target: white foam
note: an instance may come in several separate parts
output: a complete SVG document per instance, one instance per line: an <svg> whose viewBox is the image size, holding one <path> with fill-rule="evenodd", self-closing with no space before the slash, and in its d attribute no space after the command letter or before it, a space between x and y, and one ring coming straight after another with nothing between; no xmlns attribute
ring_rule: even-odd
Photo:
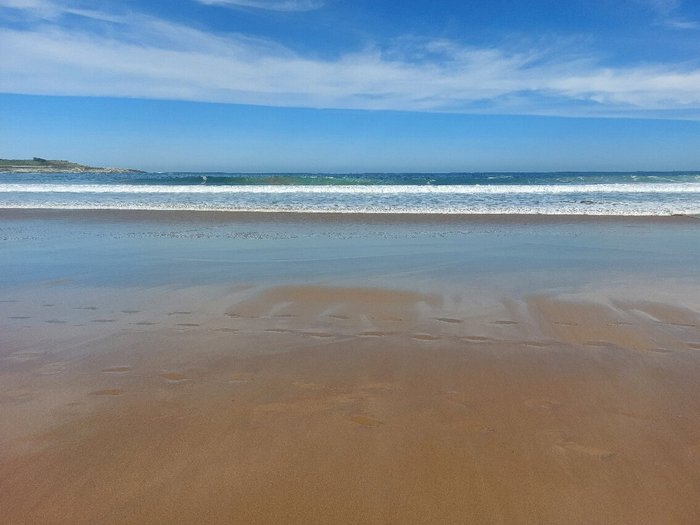
<svg viewBox="0 0 700 525"><path fill-rule="evenodd" d="M0 185L0 193L66 193L89 194L327 194L370 195L450 194L455 195L506 195L607 194L696 194L700 193L700 183L664 183L616 184L543 185L424 185L420 186L414 185L301 186L255 185L228 186L200 185L136 185L114 184L39 184L8 183Z"/></svg>
<svg viewBox="0 0 700 525"><path fill-rule="evenodd" d="M633 203L623 206L611 206L607 205L587 206L574 204L553 206L549 205L531 206L504 205L500 206L438 207L427 206L415 207L402 206L382 207L377 206L355 207L326 207L280 206L272 205L268 207L241 206L201 203L94 203L65 203L61 202L13 203L0 203L0 209L43 209L66 210L115 210L138 211L195 211L265 213L274 213L278 212L308 214L338 213L345 214L396 214L419 215L431 214L442 215L573 215L596 216L625 216L636 217L681 215L690 216L700 216L700 206L676 206Z"/></svg>

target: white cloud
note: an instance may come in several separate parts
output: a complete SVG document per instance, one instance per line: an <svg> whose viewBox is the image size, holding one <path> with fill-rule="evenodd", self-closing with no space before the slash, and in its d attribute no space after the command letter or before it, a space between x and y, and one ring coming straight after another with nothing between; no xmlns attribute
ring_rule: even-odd
<svg viewBox="0 0 700 525"><path fill-rule="evenodd" d="M326 3L322 0L195 0L198 2L207 5L215 5L229 7L239 7L260 9L276 11L309 11L321 8Z"/></svg>
<svg viewBox="0 0 700 525"><path fill-rule="evenodd" d="M700 28L700 24L698 22L680 18L666 18L663 23L668 27L676 29L696 29Z"/></svg>
<svg viewBox="0 0 700 525"><path fill-rule="evenodd" d="M36 9L42 7L47 3L43 0L0 0L0 7L6 7L16 9Z"/></svg>
<svg viewBox="0 0 700 525"><path fill-rule="evenodd" d="M562 46L534 47L522 50L467 47L450 41L402 39L386 50L373 46L329 61L303 56L273 42L233 34L215 35L190 27L132 13L121 16L94 11L69 11L100 23L114 26L113 30L79 31L62 27L59 20L41 20L26 30L5 28L0 33L3 58L0 62L0 91L10 93L157 98L232 103L328 108L569 115L672 115L682 118L700 118L700 68L688 66L651 65L621 68L603 67L595 58L562 51Z"/></svg>
<svg viewBox="0 0 700 525"><path fill-rule="evenodd" d="M683 17L678 14L678 10L682 8L682 4L681 0L637 0L654 12L658 23L670 28L687 30L700 28L700 23Z"/></svg>

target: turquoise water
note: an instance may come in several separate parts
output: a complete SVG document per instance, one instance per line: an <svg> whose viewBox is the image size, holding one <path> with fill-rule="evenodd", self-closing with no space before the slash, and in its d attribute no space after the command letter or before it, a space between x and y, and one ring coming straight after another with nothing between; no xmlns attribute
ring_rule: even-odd
<svg viewBox="0 0 700 525"><path fill-rule="evenodd" d="M0 173L0 208L101 209L269 211L304 212L450 214L502 214L649 215L700 215L700 172L651 172L617 173L498 173L294 174L194 173L84 174L16 174Z"/></svg>

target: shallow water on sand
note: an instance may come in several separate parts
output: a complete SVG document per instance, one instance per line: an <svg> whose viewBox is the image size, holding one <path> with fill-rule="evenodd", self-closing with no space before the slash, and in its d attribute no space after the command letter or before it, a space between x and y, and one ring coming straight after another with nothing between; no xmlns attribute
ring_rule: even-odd
<svg viewBox="0 0 700 525"><path fill-rule="evenodd" d="M700 455L700 225L694 220L405 220L256 216L0 211L0 507L9 522L72 523L314 523L455 523L474 522L541 523L693 523L699 518Z"/></svg>

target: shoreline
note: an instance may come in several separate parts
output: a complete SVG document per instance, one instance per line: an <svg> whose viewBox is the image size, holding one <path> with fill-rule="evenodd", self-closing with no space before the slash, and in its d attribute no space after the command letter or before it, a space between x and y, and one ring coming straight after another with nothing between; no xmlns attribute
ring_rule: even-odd
<svg viewBox="0 0 700 525"><path fill-rule="evenodd" d="M47 219L87 219L114 220L125 222L148 220L156 222L185 221L194 221L204 223L251 222L318 223L427 224L504 225L521 225L606 224L700 224L700 215L585 215L543 214L457 214L421 213L364 213L261 211L194 210L138 210L116 209L60 209L38 208L0 208L0 220Z"/></svg>

